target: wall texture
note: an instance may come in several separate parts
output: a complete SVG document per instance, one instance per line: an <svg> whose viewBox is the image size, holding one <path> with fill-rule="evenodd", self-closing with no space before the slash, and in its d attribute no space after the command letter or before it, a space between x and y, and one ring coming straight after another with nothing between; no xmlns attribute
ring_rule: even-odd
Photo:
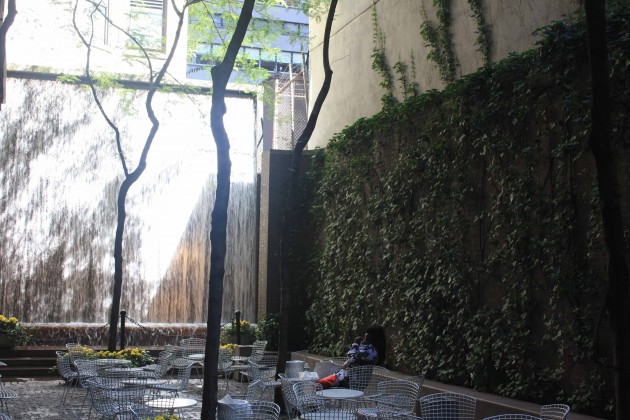
<svg viewBox="0 0 630 420"><path fill-rule="evenodd" d="M445 87L435 63L426 59L430 49L419 33L425 16L432 24L437 25L436 11L430 0L356 0L339 2L334 22L330 47L330 57L333 74L331 89L319 118L317 127L309 144L309 148L324 147L332 135L360 118L373 115L382 109L380 99L385 92L379 85L382 79L372 68L373 28L371 5L375 3L378 26L385 36L385 50L390 67L400 60L409 67L408 76L412 78L412 68L415 68L415 80L421 91ZM521 52L533 47L536 40L533 31L576 10L579 4L574 0L562 0L551 2L544 0L518 1L499 0L483 2L485 19L491 31L491 61L496 62L505 57L511 52ZM468 0L451 0L452 21L450 34L457 63L457 77L473 72L485 63L475 44L477 27ZM317 94L323 80L322 51L322 41L325 19L310 21L311 40L310 49L311 98ZM397 97L402 96L398 90Z"/></svg>

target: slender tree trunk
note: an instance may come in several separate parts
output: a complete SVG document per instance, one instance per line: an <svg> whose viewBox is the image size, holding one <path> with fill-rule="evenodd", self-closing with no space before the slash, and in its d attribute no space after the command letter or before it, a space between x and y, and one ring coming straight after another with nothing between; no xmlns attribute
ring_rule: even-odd
<svg viewBox="0 0 630 420"><path fill-rule="evenodd" d="M12 25L17 14L16 4L16 0L9 0L8 2L7 15L5 19L4 14L4 10L5 0L0 0L0 73L0 110L3 103L5 103L6 97L6 39L9 28Z"/></svg>
<svg viewBox="0 0 630 420"><path fill-rule="evenodd" d="M624 235L624 227L620 205L620 196L615 153L611 145L612 130L611 113L611 94L606 33L605 0L586 0L585 4L590 62L592 91L591 128L589 139L589 145L594 155L601 203L605 242L609 257L608 266L608 288L606 300L606 306L613 335L613 361L615 384L616 420L626 420L630 418L630 284L626 259L627 253Z"/></svg>
<svg viewBox="0 0 630 420"><path fill-rule="evenodd" d="M290 228L291 217L294 211L295 203L295 198L298 192L302 153L315 129L318 117L330 88L333 73L329 62L329 50L331 30L337 3L337 0L332 0L328 13L325 27L323 47L323 64L325 77L304 130L296 143L292 157L292 162L289 172L290 176L286 199L283 211L280 242L280 284L281 292L278 372L284 372L287 360L288 340L288 331L290 296L290 291L288 263Z"/></svg>
<svg viewBox="0 0 630 420"><path fill-rule="evenodd" d="M216 197L211 219L211 246L207 330L205 356L203 394L201 420L215 419L217 407L218 381L218 361L220 328L226 251L227 212L229 203L231 163L229 154L230 146L229 140L224 124L223 118L226 111L225 98L226 87L234 67L235 60L241 46L252 16L255 0L244 0L237 26L229 44L223 61L211 70L213 85L211 113L211 128L217 149L217 178Z"/></svg>

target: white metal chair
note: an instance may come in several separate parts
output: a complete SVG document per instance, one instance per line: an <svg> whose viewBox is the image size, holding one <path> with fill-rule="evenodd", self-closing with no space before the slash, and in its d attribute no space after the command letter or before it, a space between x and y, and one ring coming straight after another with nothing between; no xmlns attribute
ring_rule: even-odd
<svg viewBox="0 0 630 420"><path fill-rule="evenodd" d="M221 416L222 419L239 420L241 419L246 420L278 420L280 415L280 408L276 403L265 401L252 401L244 404L235 405L232 411Z"/></svg>
<svg viewBox="0 0 630 420"><path fill-rule="evenodd" d="M2 375L0 375L0 413L2 412L9 416L10 414L9 401L16 399L19 395L14 391L6 389L3 382Z"/></svg>
<svg viewBox="0 0 630 420"><path fill-rule="evenodd" d="M314 370L317 374L319 378L323 378L329 376L333 374L342 368L342 364L336 364L329 361L323 362L315 362Z"/></svg>
<svg viewBox="0 0 630 420"><path fill-rule="evenodd" d="M229 382L231 372L230 368L232 365L232 357L233 353L231 349L225 348L221 348L219 349L217 373L223 375L225 382L225 394L229 393Z"/></svg>
<svg viewBox="0 0 630 420"><path fill-rule="evenodd" d="M258 386L261 390L260 395L258 399L262 399L266 391L281 386L281 382L276 379L278 355L266 355L256 363L250 363L248 371L242 372L248 375L251 381L258 381Z"/></svg>
<svg viewBox="0 0 630 420"><path fill-rule="evenodd" d="M476 408L476 399L468 395L450 392L442 392L428 395L420 398L420 405L423 420L474 420Z"/></svg>
<svg viewBox="0 0 630 420"><path fill-rule="evenodd" d="M412 414L415 408L415 405L419 395L419 384L406 380L392 380L380 382L377 386L377 394L369 399L377 405L375 407L359 408L358 413L366 417L377 418L377 410L393 412L397 412L401 414Z"/></svg>
<svg viewBox="0 0 630 420"><path fill-rule="evenodd" d="M268 342L264 340L255 341L252 345L252 351L250 356L233 356L232 359L235 362L245 363L248 362L257 362L264 354L265 349Z"/></svg>
<svg viewBox="0 0 630 420"><path fill-rule="evenodd" d="M143 398L141 403L133 404L130 408L133 420L141 420L152 419L158 416L162 416L166 419L170 419L173 413L173 408L175 400L174 398L166 397L166 398L158 394L146 394Z"/></svg>
<svg viewBox="0 0 630 420"><path fill-rule="evenodd" d="M156 363L149 365L143 367L143 371L147 373L147 377L151 377L155 379L159 379L163 377L169 370L171 366L171 361L175 355L172 351L164 350L159 353L157 358Z"/></svg>
<svg viewBox="0 0 630 420"><path fill-rule="evenodd" d="M176 371L176 375L174 379L169 379L166 383L152 386L152 388L160 391L169 392L178 397L179 392L185 390L188 386L191 374L192 364L189 359L181 358L177 358L172 361L172 368Z"/></svg>
<svg viewBox="0 0 630 420"><path fill-rule="evenodd" d="M290 419L295 419L298 413L297 398L295 393L293 389L293 385L298 381L296 379L290 378L285 377L284 374L279 374L284 402L287 414Z"/></svg>
<svg viewBox="0 0 630 420"><path fill-rule="evenodd" d="M317 396L317 392L323 389L321 384L310 381L299 381L293 384L293 390L296 400L297 409L298 409L300 413L308 413L317 412L325 409L327 405L325 400Z"/></svg>
<svg viewBox="0 0 630 420"><path fill-rule="evenodd" d="M542 406L540 412L540 417L544 420L564 420L568 414L570 410L570 406L563 404L548 404Z"/></svg>
<svg viewBox="0 0 630 420"><path fill-rule="evenodd" d="M396 412L393 412L385 410L377 410L377 414L376 418L379 420L422 420L422 418L411 414L404 414Z"/></svg>
<svg viewBox="0 0 630 420"><path fill-rule="evenodd" d="M62 351L56 351L57 359L57 368L58 372L64 381L65 385L64 391L59 405L64 407L70 388L71 388L79 385L79 381L80 377L78 371L72 369L72 366L70 362L70 358L68 354Z"/></svg>
<svg viewBox="0 0 630 420"><path fill-rule="evenodd" d="M146 386L137 386L133 385L129 386L111 387L93 379L88 379L86 383L88 387L88 392L93 409L105 419L109 420L130 419L134 417L133 408L142 402L147 392Z"/></svg>
<svg viewBox="0 0 630 420"><path fill-rule="evenodd" d="M378 383L392 379L389 373L389 370L380 366L368 365L351 367L348 371L349 388L355 390L362 391L365 398L375 395L377 392L377 387Z"/></svg>

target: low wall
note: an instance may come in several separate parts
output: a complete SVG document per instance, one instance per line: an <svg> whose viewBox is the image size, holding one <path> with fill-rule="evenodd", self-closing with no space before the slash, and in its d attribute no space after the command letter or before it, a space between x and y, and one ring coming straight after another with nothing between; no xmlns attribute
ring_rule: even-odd
<svg viewBox="0 0 630 420"><path fill-rule="evenodd" d="M495 415L507 413L516 413L533 415L535 416L539 415L541 405L481 392L466 388L446 384L425 379L422 386L421 395L427 395L439 392L454 392L469 395L477 399L475 420L480 420ZM316 362L329 361L330 357L322 356L301 351L292 353L291 359L304 360L308 362L311 370L314 370ZM599 418L580 414L573 412L569 412L566 420L602 420ZM402 378L407 375L391 371L392 377L398 377ZM559 401L549 401L549 403L563 403Z"/></svg>
<svg viewBox="0 0 630 420"><path fill-rule="evenodd" d="M47 323L25 323L24 326L28 328L29 332L33 337L29 345L36 346L62 346L69 342L75 342L94 347L107 347L109 332L107 324L77 323L52 324ZM126 347L138 346L145 347L153 347L179 343L181 338L190 337L206 337L206 324L170 324L148 323L143 325L127 324L125 328ZM119 329L117 341L120 342L120 329Z"/></svg>

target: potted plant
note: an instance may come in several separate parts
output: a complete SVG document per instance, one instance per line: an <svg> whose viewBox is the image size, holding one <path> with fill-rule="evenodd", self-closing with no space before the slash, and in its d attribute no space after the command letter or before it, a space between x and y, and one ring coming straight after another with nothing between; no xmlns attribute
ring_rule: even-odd
<svg viewBox="0 0 630 420"><path fill-rule="evenodd" d="M0 348L12 348L18 345L23 345L27 344L31 336L23 325L21 325L16 317L11 317L7 318L3 315L0 315Z"/></svg>
<svg viewBox="0 0 630 420"><path fill-rule="evenodd" d="M267 341L266 350L274 351L278 351L279 339L280 320L278 314L269 313L265 315L258 323L256 333L257 340L262 340Z"/></svg>
<svg viewBox="0 0 630 420"><path fill-rule="evenodd" d="M247 321L243 320L239 322L240 324L241 345L248 345L252 344L255 340L256 334L256 326ZM224 324L221 328L221 344L236 343L236 330L235 319L230 323Z"/></svg>

